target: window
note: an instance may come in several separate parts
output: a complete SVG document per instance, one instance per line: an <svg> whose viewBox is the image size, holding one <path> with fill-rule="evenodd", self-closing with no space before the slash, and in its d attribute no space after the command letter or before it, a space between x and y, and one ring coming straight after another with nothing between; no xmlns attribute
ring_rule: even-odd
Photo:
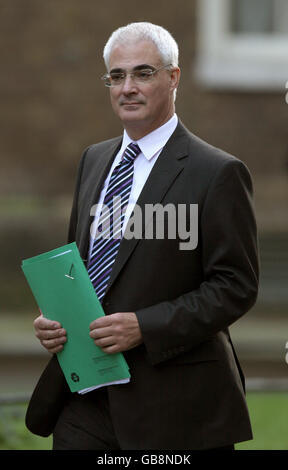
<svg viewBox="0 0 288 470"><path fill-rule="evenodd" d="M260 91L267 90L284 90L288 77L288 0L198 0L197 4L198 14L198 51L195 63L195 70L196 76L204 85L213 88L248 90Z"/></svg>
<svg viewBox="0 0 288 470"><path fill-rule="evenodd" d="M288 5L287 0L231 0L231 29L232 33L241 34L273 34L282 33L287 34L288 30Z"/></svg>

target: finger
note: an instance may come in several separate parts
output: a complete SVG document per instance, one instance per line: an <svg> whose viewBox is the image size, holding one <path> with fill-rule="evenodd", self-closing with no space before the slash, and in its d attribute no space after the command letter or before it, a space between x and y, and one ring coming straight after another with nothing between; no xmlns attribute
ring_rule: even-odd
<svg viewBox="0 0 288 470"><path fill-rule="evenodd" d="M91 338L96 339L105 337L113 335L112 334L111 327L107 327L103 328L98 328L91 330L89 334Z"/></svg>
<svg viewBox="0 0 288 470"><path fill-rule="evenodd" d="M49 352L53 354L56 354L60 352L65 348L63 347L65 346L61 345L56 348L50 350Z"/></svg>
<svg viewBox="0 0 288 470"><path fill-rule="evenodd" d="M66 335L66 330L62 328L55 330L36 330L36 337L41 340L57 339L58 338L67 336Z"/></svg>
<svg viewBox="0 0 288 470"><path fill-rule="evenodd" d="M48 353L54 354L58 353L64 349L64 345L60 345L54 348L49 349L45 348Z"/></svg>
<svg viewBox="0 0 288 470"><path fill-rule="evenodd" d="M53 352L57 352L62 349L63 349L63 345L64 345L67 339L67 338L62 336L61 338L51 339L45 340L41 340L41 342L42 346L50 352L55 353Z"/></svg>
<svg viewBox="0 0 288 470"><path fill-rule="evenodd" d="M34 321L34 328L43 330L44 329L52 330L54 329L61 328L61 324L59 322L50 320L40 315Z"/></svg>
<svg viewBox="0 0 288 470"><path fill-rule="evenodd" d="M103 352L110 354L119 353L117 352L122 352L123 350L119 345L115 344L113 345L111 345L106 347L102 347Z"/></svg>
<svg viewBox="0 0 288 470"><path fill-rule="evenodd" d="M94 340L94 342L98 347L102 348L115 345L115 338L112 336L107 337L101 338Z"/></svg>
<svg viewBox="0 0 288 470"><path fill-rule="evenodd" d="M112 321L110 317L110 315L106 316L105 316L98 318L92 322L91 322L90 326L90 330L96 329L97 328L101 328L105 327L110 326L112 325Z"/></svg>

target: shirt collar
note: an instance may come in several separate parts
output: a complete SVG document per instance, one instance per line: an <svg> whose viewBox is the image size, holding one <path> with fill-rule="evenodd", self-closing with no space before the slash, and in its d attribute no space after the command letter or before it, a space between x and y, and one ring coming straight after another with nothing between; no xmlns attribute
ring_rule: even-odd
<svg viewBox="0 0 288 470"><path fill-rule="evenodd" d="M136 142L139 146L143 154L148 161L158 152L163 148L169 139L176 128L178 123L178 118L176 114L174 114L171 119L161 126L137 141ZM133 142L125 130L124 130L122 143L120 153L122 155L127 146L132 142Z"/></svg>

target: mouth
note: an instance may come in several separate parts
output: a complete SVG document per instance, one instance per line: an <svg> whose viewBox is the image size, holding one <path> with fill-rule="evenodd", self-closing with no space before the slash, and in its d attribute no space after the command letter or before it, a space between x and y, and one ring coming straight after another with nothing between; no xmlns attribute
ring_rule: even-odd
<svg viewBox="0 0 288 470"><path fill-rule="evenodd" d="M145 103L142 102L131 102L133 101L129 102L131 101L128 102L124 101L126 102L121 102L120 105L123 106L138 106Z"/></svg>

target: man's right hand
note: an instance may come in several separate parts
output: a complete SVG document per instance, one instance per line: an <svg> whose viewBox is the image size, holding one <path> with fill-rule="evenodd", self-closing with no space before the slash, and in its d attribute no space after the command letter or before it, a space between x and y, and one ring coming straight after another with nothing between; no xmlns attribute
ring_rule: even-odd
<svg viewBox="0 0 288 470"><path fill-rule="evenodd" d="M52 353L56 353L62 350L67 339L65 329L62 328L59 322L49 320L44 317L42 313L34 321L34 327L36 336L40 341L42 345L48 352Z"/></svg>

